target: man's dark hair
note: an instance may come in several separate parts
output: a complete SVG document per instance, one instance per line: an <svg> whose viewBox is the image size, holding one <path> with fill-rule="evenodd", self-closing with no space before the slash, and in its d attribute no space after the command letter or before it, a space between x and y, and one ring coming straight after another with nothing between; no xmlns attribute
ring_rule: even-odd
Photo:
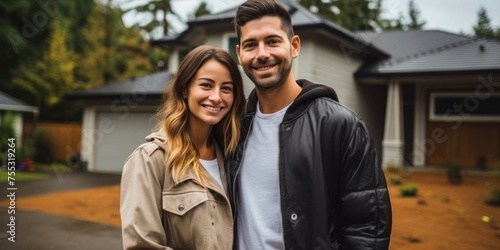
<svg viewBox="0 0 500 250"><path fill-rule="evenodd" d="M274 0L247 0L237 8L233 22L237 34L238 42L240 44L241 26L245 25L248 22L254 20L259 19L265 16L276 16L280 18L281 22L281 26L282 30L286 32L288 36L289 40L291 40L294 34L290 16L288 12L278 1Z"/></svg>

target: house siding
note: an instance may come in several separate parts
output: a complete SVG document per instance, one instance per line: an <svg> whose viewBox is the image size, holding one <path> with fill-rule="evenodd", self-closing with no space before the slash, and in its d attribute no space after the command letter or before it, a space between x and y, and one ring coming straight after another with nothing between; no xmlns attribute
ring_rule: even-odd
<svg viewBox="0 0 500 250"><path fill-rule="evenodd" d="M458 103L454 104L465 112L462 116L448 117L449 119L436 118L435 120L430 120L430 97L431 93L453 93L462 92L468 95L472 104L475 99L484 99L499 92L500 88L495 88L491 82L483 82L487 77L482 75L472 78L457 78L422 80L415 80L418 96L416 103L414 141L414 157L413 161L414 165L419 167L428 166L441 166L446 165L453 160L459 160L464 167L475 168L477 163L477 159L482 155L486 157L486 167L492 167L497 166L500 158L498 139L500 135L500 123L497 116L492 116L490 120L479 120L469 119L464 103Z"/></svg>
<svg viewBox="0 0 500 250"><path fill-rule="evenodd" d="M298 68L296 78L303 78L333 87L337 92L340 102L348 107L360 115L364 119L368 126L377 149L380 153L384 127L385 107L385 103L387 87L382 85L361 85L356 82L353 75L363 62L363 59L357 55L353 54L349 56L345 53L341 43L337 42L332 43L332 39L325 39L324 37L312 34L305 34L301 36L301 52L296 64Z"/></svg>

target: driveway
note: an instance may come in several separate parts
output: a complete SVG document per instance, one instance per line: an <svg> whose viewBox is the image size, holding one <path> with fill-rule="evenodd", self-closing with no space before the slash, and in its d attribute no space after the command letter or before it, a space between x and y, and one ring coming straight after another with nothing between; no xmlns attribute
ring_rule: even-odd
<svg viewBox="0 0 500 250"><path fill-rule="evenodd" d="M11 237L12 232L8 232L10 227L8 224L12 224L10 217L9 211L14 210L6 207L0 207L0 243L0 249L35 249L44 250L67 249L77 250L92 249L103 249L110 250L117 249L122 249L121 236L121 232L120 228L102 224L61 216L46 214L45 213L15 209L15 242L8 241L8 237ZM78 190L115 185L120 183L120 174L109 174L82 172L54 172L49 174L49 178L41 180L23 181L16 182L16 198L47 194L57 192ZM9 194L7 183L0 183L0 200L8 199L7 195Z"/></svg>

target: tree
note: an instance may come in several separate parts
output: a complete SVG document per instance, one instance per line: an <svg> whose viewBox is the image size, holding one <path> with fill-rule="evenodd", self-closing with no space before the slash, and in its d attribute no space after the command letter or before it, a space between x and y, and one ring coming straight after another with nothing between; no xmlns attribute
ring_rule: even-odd
<svg viewBox="0 0 500 250"><path fill-rule="evenodd" d="M381 25L381 15L382 11L381 4L382 0L359 0L355 1L347 0L297 0L298 3L321 16L346 28L353 31L358 31L377 30Z"/></svg>
<svg viewBox="0 0 500 250"><path fill-rule="evenodd" d="M117 7L113 6L111 1L97 0L65 1L44 1L18 0L7 3L0 2L0 31L7 36L0 36L0 44L3 49L0 59L2 78L1 90L39 108L40 112L39 120L70 121L81 119L82 104L72 100L62 99L65 95L79 89L86 89L110 82L143 75L156 71L165 69L167 52L159 48L152 48L142 35L139 26L125 27L122 18L124 12Z"/></svg>
<svg viewBox="0 0 500 250"><path fill-rule="evenodd" d="M399 19L381 19L379 23L379 26L381 30L404 30L406 29L406 25L404 23L404 18L401 12L398 18Z"/></svg>
<svg viewBox="0 0 500 250"><path fill-rule="evenodd" d="M171 0L150 0L144 4L137 6L126 11L126 12L133 11L139 14L145 14L149 17L149 21L145 23L140 23L139 26L151 37L155 37L154 33L158 28L162 29L162 35L167 36L171 27L167 17L170 14L175 16L179 18L177 14L173 10L171 6Z"/></svg>
<svg viewBox="0 0 500 250"><path fill-rule="evenodd" d="M69 50L79 53L83 42L81 38L81 27L85 26L89 10L94 4L94 0L70 1L44 1L19 0L15 1L0 1L0 32L6 36L0 36L0 45L2 48L2 57L0 57L0 73L4 83L0 84L0 90L31 104L35 104L35 99L32 92L15 84L11 84L13 79L21 77L20 73L25 76L38 71L36 63L41 60L46 55L46 51L49 47L48 40L54 26L53 22L58 19L62 19L66 20L67 29L66 40L66 45Z"/></svg>
<svg viewBox="0 0 500 250"><path fill-rule="evenodd" d="M48 15L43 12L37 15L38 19L34 19L35 14L42 9L37 6L35 1L27 0L21 0L17 1L0 1L0 34L0 46L2 49L2 56L0 56L0 73L4 82L0 85L0 90L4 91L12 95L12 85L4 83L9 83L13 75L12 69L19 67L19 65L25 62L32 62L39 59L42 55L42 51L45 46L44 43L49 33L48 28L50 20L47 20Z"/></svg>
<svg viewBox="0 0 500 250"><path fill-rule="evenodd" d="M490 19L485 8L481 7L478 13L478 19L477 24L473 26L474 34L477 37L482 38L486 38L500 40L500 28L497 28L496 31L492 28L491 24Z"/></svg>
<svg viewBox="0 0 500 250"><path fill-rule="evenodd" d="M204 1L203 0L191 16L192 19L205 15L210 15L211 13L210 9L208 7L206 2Z"/></svg>
<svg viewBox="0 0 500 250"><path fill-rule="evenodd" d="M427 22L419 20L420 18L420 12L415 5L413 0L410 0L409 5L409 15L410 21L408 25L407 26L408 29L421 30L424 25Z"/></svg>
<svg viewBox="0 0 500 250"><path fill-rule="evenodd" d="M59 102L62 97L71 91L78 89L78 86L75 86L73 74L75 54L68 46L67 42L68 34L69 21L58 15L52 24L52 32L48 40L48 48L45 52L41 60L36 61L34 69L28 65L22 65L16 72L17 76L11 81L16 85L30 92L35 98L38 106L44 105L51 106Z"/></svg>
<svg viewBox="0 0 500 250"><path fill-rule="evenodd" d="M122 20L123 11L109 3L105 4L97 3L90 17L88 26L84 28L83 32L86 42L83 53L81 55L75 73L78 81L81 81L85 89L114 81L130 78L147 74L154 71L164 69L161 67L155 69L157 62L167 57L167 53L159 48L152 48L144 39L140 33L139 27L135 26L126 28Z"/></svg>

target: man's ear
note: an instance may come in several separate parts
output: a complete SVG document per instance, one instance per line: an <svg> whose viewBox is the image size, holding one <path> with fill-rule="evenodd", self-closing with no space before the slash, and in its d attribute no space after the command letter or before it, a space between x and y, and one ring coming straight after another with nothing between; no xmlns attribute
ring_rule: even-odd
<svg viewBox="0 0 500 250"><path fill-rule="evenodd" d="M298 35L294 35L292 38L291 42L292 50L292 56L293 58L297 58L299 54L300 50L300 37Z"/></svg>
<svg viewBox="0 0 500 250"><path fill-rule="evenodd" d="M239 47L240 49L239 45L236 45L236 52L238 59L239 64L241 65L240 54L240 52Z"/></svg>

